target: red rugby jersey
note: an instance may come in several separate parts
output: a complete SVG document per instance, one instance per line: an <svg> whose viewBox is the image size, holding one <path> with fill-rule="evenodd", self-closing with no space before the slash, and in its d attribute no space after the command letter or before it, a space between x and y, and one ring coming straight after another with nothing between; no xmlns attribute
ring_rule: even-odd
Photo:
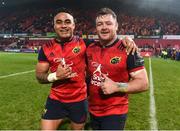
<svg viewBox="0 0 180 131"><path fill-rule="evenodd" d="M85 99L86 97L86 93L85 72L86 65L85 60L85 56L86 46L83 40L79 38L75 37L69 42L67 42L63 44L62 43L58 43L56 40L52 40L50 43L43 45L42 49L47 59L45 62L48 62L50 65L50 71L52 72L56 72L56 71L61 59L64 58L66 63L66 64L70 64L74 73L77 73L77 76L75 77L64 80L59 80L54 82L52 85L49 97L56 100L67 103L73 102L77 102ZM43 62L40 58L38 62ZM39 56L41 55L40 53Z"/></svg>
<svg viewBox="0 0 180 131"><path fill-rule="evenodd" d="M87 53L88 66L88 70L90 74L91 78L90 84L89 87L89 110L93 115L98 116L105 116L119 114L123 114L128 112L128 95L125 93L116 93L109 95L104 95L100 87L100 83L101 79L100 72L97 71L99 67L101 68L101 72L108 75L109 78L116 82L128 82L130 78L129 75L130 72L138 70L144 68L143 64L143 60L137 53L133 56L132 54L128 56L123 45L120 40L117 39L111 46L103 48L98 42L96 43L91 44L87 49L86 53Z"/></svg>

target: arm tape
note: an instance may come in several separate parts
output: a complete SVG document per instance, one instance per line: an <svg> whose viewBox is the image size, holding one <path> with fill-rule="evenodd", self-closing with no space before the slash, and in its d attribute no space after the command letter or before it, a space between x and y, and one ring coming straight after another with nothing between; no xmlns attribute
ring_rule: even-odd
<svg viewBox="0 0 180 131"><path fill-rule="evenodd" d="M49 82L53 82L59 79L56 77L56 72L53 73L50 73L47 78L47 79Z"/></svg>

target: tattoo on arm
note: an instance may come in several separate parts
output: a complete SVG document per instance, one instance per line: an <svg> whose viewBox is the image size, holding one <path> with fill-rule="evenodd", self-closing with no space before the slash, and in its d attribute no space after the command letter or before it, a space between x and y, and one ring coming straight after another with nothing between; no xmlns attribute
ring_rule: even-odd
<svg viewBox="0 0 180 131"><path fill-rule="evenodd" d="M49 63L37 63L36 68L36 77L39 83L44 84L46 84L51 83L47 80L49 68Z"/></svg>
<svg viewBox="0 0 180 131"><path fill-rule="evenodd" d="M46 84L51 83L47 80L48 74L49 73L38 73L37 72L36 77L39 83L44 84Z"/></svg>

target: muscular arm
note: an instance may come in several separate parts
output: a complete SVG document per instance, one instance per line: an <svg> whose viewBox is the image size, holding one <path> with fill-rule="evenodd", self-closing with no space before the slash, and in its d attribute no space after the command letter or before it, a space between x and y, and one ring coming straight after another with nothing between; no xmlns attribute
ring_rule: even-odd
<svg viewBox="0 0 180 131"><path fill-rule="evenodd" d="M49 68L49 63L43 62L45 63L37 63L36 68L36 77L39 83L44 84L50 83L47 79Z"/></svg>
<svg viewBox="0 0 180 131"><path fill-rule="evenodd" d="M39 83L43 84L52 83L50 82L49 82L47 78L48 78L49 72L48 74L49 68L49 63L45 62L43 63L38 63L36 67L36 77L39 82ZM56 80L53 81L67 79L72 77L76 77L75 76L72 72L72 69L68 66L66 65L63 67L60 63L59 65L56 72Z"/></svg>
<svg viewBox="0 0 180 131"><path fill-rule="evenodd" d="M146 91L148 88L148 80L147 73L145 69L141 69L141 70L130 73L130 75L132 79L132 81L131 79L128 83L127 89L127 93L136 93Z"/></svg>
<svg viewBox="0 0 180 131"><path fill-rule="evenodd" d="M101 87L105 95L106 94L111 94L117 92L133 93L137 93L145 91L148 89L148 79L147 74L145 69L141 69L141 70L130 73L131 78L133 79L129 81L130 82L123 84L125 85L121 84L120 84L117 82L112 81L111 79L104 75L105 79L105 80L106 81L102 82L102 86Z"/></svg>

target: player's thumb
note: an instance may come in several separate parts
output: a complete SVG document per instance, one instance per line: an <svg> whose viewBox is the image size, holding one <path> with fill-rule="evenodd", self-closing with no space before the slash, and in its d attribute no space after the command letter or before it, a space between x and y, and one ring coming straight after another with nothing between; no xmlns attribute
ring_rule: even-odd
<svg viewBox="0 0 180 131"><path fill-rule="evenodd" d="M107 74L103 74L102 72L102 77L105 79L109 79L107 76Z"/></svg>
<svg viewBox="0 0 180 131"><path fill-rule="evenodd" d="M59 64L57 69L62 69L63 68L62 64Z"/></svg>

